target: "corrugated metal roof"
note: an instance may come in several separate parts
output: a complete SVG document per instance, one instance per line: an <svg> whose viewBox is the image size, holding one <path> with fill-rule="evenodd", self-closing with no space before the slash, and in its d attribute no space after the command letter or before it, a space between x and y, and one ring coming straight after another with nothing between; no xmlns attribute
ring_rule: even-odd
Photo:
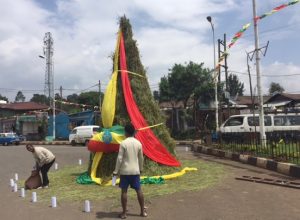
<svg viewBox="0 0 300 220"><path fill-rule="evenodd" d="M14 102L16 103L0 104L0 109L18 110L24 110L28 111L33 110L44 110L50 108L46 105L33 102Z"/></svg>

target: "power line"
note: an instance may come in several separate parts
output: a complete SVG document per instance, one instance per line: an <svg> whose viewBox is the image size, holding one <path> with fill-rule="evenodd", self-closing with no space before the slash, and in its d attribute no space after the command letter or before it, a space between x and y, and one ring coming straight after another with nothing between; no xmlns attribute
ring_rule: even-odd
<svg viewBox="0 0 300 220"><path fill-rule="evenodd" d="M91 86L78 92L79 93L80 92L81 93L82 92L90 89L97 86L98 88L98 83L96 84Z"/></svg>
<svg viewBox="0 0 300 220"><path fill-rule="evenodd" d="M271 32L278 30L287 29L293 26L295 26L299 23L295 23L288 25L280 26L273 28L262 31L260 31L260 35L265 35L270 33ZM253 33L246 33L248 34L244 34L244 38L252 37L253 35Z"/></svg>
<svg viewBox="0 0 300 220"><path fill-rule="evenodd" d="M299 74L282 74L278 75L268 74L263 74L260 76L267 77L285 77L296 76L300 76L300 72ZM231 70L229 70L229 72L234 73L245 75L248 75L248 73L242 72ZM255 77L256 75L257 74L252 74L250 75Z"/></svg>

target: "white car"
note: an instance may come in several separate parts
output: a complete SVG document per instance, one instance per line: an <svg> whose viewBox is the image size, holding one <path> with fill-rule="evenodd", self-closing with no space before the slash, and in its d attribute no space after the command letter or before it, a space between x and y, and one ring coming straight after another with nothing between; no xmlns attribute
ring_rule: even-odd
<svg viewBox="0 0 300 220"><path fill-rule="evenodd" d="M90 125L86 126L79 126L74 128L71 132L69 136L69 143L73 146L75 146L77 144L87 145L87 142L88 144L90 137L91 139L93 135L101 130L100 126L93 125Z"/></svg>

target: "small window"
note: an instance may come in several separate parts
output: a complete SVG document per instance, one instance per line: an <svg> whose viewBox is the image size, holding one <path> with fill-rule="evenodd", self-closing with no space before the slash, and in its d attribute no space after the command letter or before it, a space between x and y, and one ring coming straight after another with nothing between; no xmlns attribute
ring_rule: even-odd
<svg viewBox="0 0 300 220"><path fill-rule="evenodd" d="M290 116L274 116L274 125L277 126L290 126L292 125Z"/></svg>
<svg viewBox="0 0 300 220"><path fill-rule="evenodd" d="M93 127L93 132L99 132L100 130L101 129L97 127Z"/></svg>
<svg viewBox="0 0 300 220"><path fill-rule="evenodd" d="M226 122L225 126L239 126L243 124L243 117L233 117L235 118L231 118Z"/></svg>
<svg viewBox="0 0 300 220"><path fill-rule="evenodd" d="M287 116L288 119L292 127L293 126L299 126L300 124L300 116L296 115L292 116Z"/></svg>
<svg viewBox="0 0 300 220"><path fill-rule="evenodd" d="M259 117L257 116L255 117L252 116L248 117L248 125L251 126L259 126ZM264 125L267 126L271 126L271 117L269 116L264 116Z"/></svg>
<svg viewBox="0 0 300 220"><path fill-rule="evenodd" d="M77 129L73 129L71 132L71 134L76 134L77 133Z"/></svg>

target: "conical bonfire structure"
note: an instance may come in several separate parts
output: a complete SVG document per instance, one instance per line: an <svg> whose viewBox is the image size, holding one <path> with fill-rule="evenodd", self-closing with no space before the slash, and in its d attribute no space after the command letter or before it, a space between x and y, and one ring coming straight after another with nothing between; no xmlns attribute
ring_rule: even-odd
<svg viewBox="0 0 300 220"><path fill-rule="evenodd" d="M144 166L144 173L148 175L160 176L175 170L180 166L180 162L176 159L175 150L175 143L171 137L165 125L165 120L161 113L157 103L153 99L147 78L145 70L141 62L136 42L132 37L132 30L128 19L125 16L120 18L120 26L114 58L113 72L105 93L102 108L102 131L93 136L88 145L88 149L92 152L89 166L89 170L85 177L80 176L77 180L78 183L87 182L90 176L91 181L100 184L110 184L109 180L114 169L120 142L125 139L123 126L130 121L137 131L135 137L142 142L145 159ZM174 178L180 174L173 174L168 176Z"/></svg>

